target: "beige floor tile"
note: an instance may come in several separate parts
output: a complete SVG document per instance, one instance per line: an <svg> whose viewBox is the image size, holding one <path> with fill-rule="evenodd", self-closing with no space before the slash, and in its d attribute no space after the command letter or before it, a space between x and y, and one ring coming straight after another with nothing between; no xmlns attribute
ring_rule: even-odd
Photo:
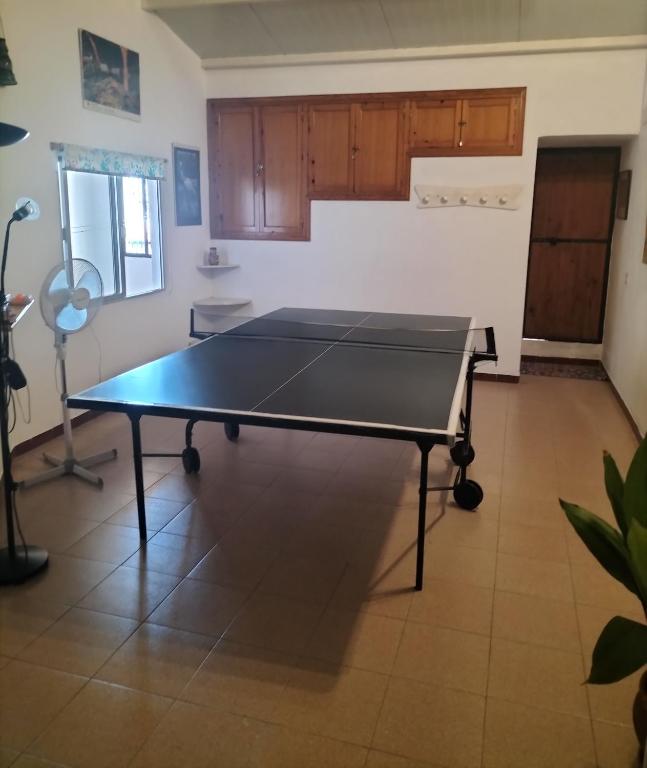
<svg viewBox="0 0 647 768"><path fill-rule="evenodd" d="M568 564L534 559L503 553L499 553L497 560L496 575L496 589L564 601L573 601L573 593L569 568Z"/></svg>
<svg viewBox="0 0 647 768"><path fill-rule="evenodd" d="M19 508L20 520L26 541L36 542L49 552L59 554L63 552L99 525L97 521L83 519L63 514L57 514L46 508L29 509L23 510Z"/></svg>
<svg viewBox="0 0 647 768"><path fill-rule="evenodd" d="M384 697L388 678L383 675L358 669L332 667L323 663L317 664L313 662L300 669L293 669L287 684L278 701L274 716L277 722L286 726L367 747L370 743Z"/></svg>
<svg viewBox="0 0 647 768"><path fill-rule="evenodd" d="M588 707L585 690L583 686L584 672L580 654L493 638L492 643L488 689L488 696L521 704L531 701L532 705L568 714L588 717Z"/></svg>
<svg viewBox="0 0 647 768"><path fill-rule="evenodd" d="M398 508L393 506L374 502L367 502L359 500L323 494L314 501L314 509L315 519L332 525L374 530L383 530L389 526L397 516Z"/></svg>
<svg viewBox="0 0 647 768"><path fill-rule="evenodd" d="M147 528L149 532L160 530L170 522L185 506L183 502L173 501L151 497L147 497L145 503ZM131 502L111 516L107 521L111 524L138 528L138 521L137 504L136 500Z"/></svg>
<svg viewBox="0 0 647 768"><path fill-rule="evenodd" d="M621 613L635 610L637 598L596 563L589 565L578 563L572 563L572 575L576 602L582 604L600 608L610 608Z"/></svg>
<svg viewBox="0 0 647 768"><path fill-rule="evenodd" d="M0 653L10 657L16 656L22 649L47 629L68 610L67 606L52 600L39 600L25 596L21 593L15 593L8 597L3 597L0 601Z"/></svg>
<svg viewBox="0 0 647 768"><path fill-rule="evenodd" d="M593 720L593 729L598 762L598 768L639 768L638 753L638 741L633 728Z"/></svg>
<svg viewBox="0 0 647 768"><path fill-rule="evenodd" d="M495 576L496 552L459 546L448 547L434 542L433 535L426 549L425 562L425 580L434 579L458 582L464 584L490 589L494 587Z"/></svg>
<svg viewBox="0 0 647 768"><path fill-rule="evenodd" d="M284 598L256 593L243 608L226 632L225 637L229 640L288 653L303 653L323 613L323 607L312 603L305 603Z"/></svg>
<svg viewBox="0 0 647 768"><path fill-rule="evenodd" d="M19 656L21 660L79 675L92 676L106 660L128 637L137 627L137 622L131 619L99 613L78 608L73 608L43 634L24 649Z"/></svg>
<svg viewBox="0 0 647 768"><path fill-rule="evenodd" d="M595 768L596 764L590 723L588 719L527 706L488 698L486 719L483 764L484 768L555 768Z"/></svg>
<svg viewBox="0 0 647 768"><path fill-rule="evenodd" d="M141 543L138 530L130 527L104 523L97 527L69 548L65 553L71 556L111 563L119 565L127 559L140 548Z"/></svg>
<svg viewBox="0 0 647 768"><path fill-rule="evenodd" d="M493 590L461 583L436 579L427 579L423 590L414 594L408 616L408 620L437 626L441 626L486 635L490 635L493 595Z"/></svg>
<svg viewBox="0 0 647 768"><path fill-rule="evenodd" d="M358 611L395 618L406 619L412 601L415 576L415 562L411 556L402 561L391 564L378 563L348 564L331 600L330 607L341 610Z"/></svg>
<svg viewBox="0 0 647 768"><path fill-rule="evenodd" d="M0 671L0 707L2 728L0 728L0 746L17 750L24 750L48 725L52 720L86 683L87 679L82 677L48 669L17 661L13 661Z"/></svg>
<svg viewBox="0 0 647 768"><path fill-rule="evenodd" d="M219 541L232 527L235 521L243 512L238 512L234 515L211 510L203 501L199 500L184 507L161 531L167 533L192 537L213 545Z"/></svg>
<svg viewBox="0 0 647 768"><path fill-rule="evenodd" d="M492 636L501 639L541 645L578 653L581 649L575 604L529 595L498 591L494 592L494 609L492 627Z"/></svg>
<svg viewBox="0 0 647 768"><path fill-rule="evenodd" d="M498 523L482 515L478 512L468 512L464 510L448 508L446 513L431 530L430 535L436 543L441 544L445 543L449 546L457 545L495 551L497 547Z"/></svg>
<svg viewBox="0 0 647 768"><path fill-rule="evenodd" d="M131 764L132 768L248 768L262 765L260 759L264 736L273 727L255 720L184 702L175 702L157 729Z"/></svg>
<svg viewBox="0 0 647 768"><path fill-rule="evenodd" d="M623 725L632 725L632 709L635 696L638 689L641 671L639 671L618 682L608 685L587 685L586 689L589 699L592 719ZM586 665L586 673L588 674L589 666L588 661Z"/></svg>
<svg viewBox="0 0 647 768"><path fill-rule="evenodd" d="M498 547L499 552L531 558L562 562L566 562L568 557L566 544L565 531L510 523L502 523L500 529Z"/></svg>
<svg viewBox="0 0 647 768"><path fill-rule="evenodd" d="M478 768L481 764L481 754L485 698L476 695L392 677L372 743L373 748L394 753L419 761L431 760L440 765L448 765L464 768Z"/></svg>
<svg viewBox="0 0 647 768"><path fill-rule="evenodd" d="M18 496L18 506L20 510L38 509L43 510L48 510L56 514L93 521L101 523L133 500L133 494L125 494L104 489L100 489L81 482L77 479L71 477L57 480L56 483L48 483L25 490L21 490Z"/></svg>
<svg viewBox="0 0 647 768"><path fill-rule="evenodd" d="M264 733L262 739L262 755L258 763L265 768L304 768L304 766L322 768L360 768L365 765L367 752L365 748L335 740L280 727L273 727Z"/></svg>
<svg viewBox="0 0 647 768"><path fill-rule="evenodd" d="M387 674L391 673L402 635L404 624L402 620L363 613L330 609L325 612L305 652L309 656L331 663Z"/></svg>
<svg viewBox="0 0 647 768"><path fill-rule="evenodd" d="M500 517L501 523L518 524L552 529L560 531L564 529L565 523L565 515L558 503L557 496L547 502L543 499L537 499L528 494L524 494L517 496L504 492L501 498Z"/></svg>
<svg viewBox="0 0 647 768"><path fill-rule="evenodd" d="M116 652L99 671L96 675L98 679L162 696L177 697L209 653L214 644L213 638L149 623L142 625Z"/></svg>
<svg viewBox="0 0 647 768"><path fill-rule="evenodd" d="M19 588L21 594L41 600L69 604L73 604L79 601L108 576L116 567L112 564L62 555L50 554L47 568L38 575L27 582Z"/></svg>
<svg viewBox="0 0 647 768"><path fill-rule="evenodd" d="M488 676L488 660L490 649L490 640L486 637L445 628L407 622L393 670L395 676L407 678L435 685L440 685L479 694L485 695Z"/></svg>
<svg viewBox="0 0 647 768"><path fill-rule="evenodd" d="M222 640L215 648L179 696L183 700L219 709L231 713L267 720L275 720L275 712L279 698L296 664L295 658L281 653Z"/></svg>
<svg viewBox="0 0 647 768"><path fill-rule="evenodd" d="M146 741L171 705L172 700L95 681L91 681L80 693L58 716L30 748L29 752L48 759L83 768L126 767Z"/></svg>
<svg viewBox="0 0 647 768"><path fill-rule="evenodd" d="M166 533L161 531L156 534L142 547L125 562L127 566L181 577L186 576L203 557L210 548L210 544L194 538Z"/></svg>
<svg viewBox="0 0 647 768"><path fill-rule="evenodd" d="M187 504L193 501L200 491L202 484L202 480L200 475L185 475L167 474L147 489L147 496L173 501L182 502Z"/></svg>
<svg viewBox="0 0 647 768"><path fill-rule="evenodd" d="M54 763L48 760L46 760L27 754L22 754L16 761L15 763L12 763L12 768L67 768L59 763Z"/></svg>
<svg viewBox="0 0 647 768"><path fill-rule="evenodd" d="M180 580L178 577L121 566L81 601L79 607L130 618L143 619L176 587Z"/></svg>
<svg viewBox="0 0 647 768"><path fill-rule="evenodd" d="M370 750L368 756L366 764L366 768L438 768L430 763L411 760L407 758L375 750Z"/></svg>
<svg viewBox="0 0 647 768"><path fill-rule="evenodd" d="M16 750L0 747L0 768L9 768L10 765L15 764L16 759L19 755L19 752Z"/></svg>
<svg viewBox="0 0 647 768"><path fill-rule="evenodd" d="M294 554L279 558L269 569L258 586L261 593L325 605L330 599L344 574L346 562L341 556L326 557L309 553L300 555Z"/></svg>
<svg viewBox="0 0 647 768"><path fill-rule="evenodd" d="M195 579L225 586L230 586L246 589L252 589L256 587L267 571L277 558L279 553L279 548L253 542L249 544L225 537L189 572L189 578Z"/></svg>
<svg viewBox="0 0 647 768"><path fill-rule="evenodd" d="M247 596L248 592L192 580L184 580L157 608L149 617L150 622L200 634L218 637L224 632L240 609Z"/></svg>

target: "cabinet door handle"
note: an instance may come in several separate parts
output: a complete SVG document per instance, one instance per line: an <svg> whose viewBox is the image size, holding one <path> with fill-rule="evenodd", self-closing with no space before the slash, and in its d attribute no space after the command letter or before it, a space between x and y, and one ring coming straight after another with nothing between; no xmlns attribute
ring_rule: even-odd
<svg viewBox="0 0 647 768"><path fill-rule="evenodd" d="M352 153L351 158L354 160L356 157L360 149L359 147L353 146L351 149Z"/></svg>
<svg viewBox="0 0 647 768"><path fill-rule="evenodd" d="M263 173L264 169L264 165L262 162L258 162L256 168L256 175L259 176Z"/></svg>

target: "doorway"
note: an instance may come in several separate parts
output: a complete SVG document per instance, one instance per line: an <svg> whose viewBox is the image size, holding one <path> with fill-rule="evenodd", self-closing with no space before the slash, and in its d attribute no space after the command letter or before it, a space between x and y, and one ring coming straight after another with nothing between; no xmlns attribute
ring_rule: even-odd
<svg viewBox="0 0 647 768"><path fill-rule="evenodd" d="M611 239L613 227L616 189L620 158L620 147L590 147L588 148L538 149L531 231L524 325L524 338L572 342L598 343L602 341Z"/></svg>

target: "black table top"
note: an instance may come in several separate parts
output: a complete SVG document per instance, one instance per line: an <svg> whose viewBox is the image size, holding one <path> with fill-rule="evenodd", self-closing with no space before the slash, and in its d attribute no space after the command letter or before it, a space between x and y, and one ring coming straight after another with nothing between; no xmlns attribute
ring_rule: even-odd
<svg viewBox="0 0 647 768"><path fill-rule="evenodd" d="M343 425L426 434L437 433L446 435L455 433L464 383L470 318L455 317L285 308L244 323L229 331L115 377L68 398L69 407L160 414L214 417L249 416L251 423L283 421L307 422L313 429L319 423Z"/></svg>

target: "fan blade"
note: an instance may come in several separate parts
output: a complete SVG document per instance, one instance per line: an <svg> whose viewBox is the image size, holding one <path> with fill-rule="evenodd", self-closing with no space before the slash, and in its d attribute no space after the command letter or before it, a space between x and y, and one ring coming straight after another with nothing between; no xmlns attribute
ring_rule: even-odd
<svg viewBox="0 0 647 768"><path fill-rule="evenodd" d="M87 309L76 309L70 302L58 312L56 316L56 324L62 332L72 333L81 329L86 322L87 314Z"/></svg>

